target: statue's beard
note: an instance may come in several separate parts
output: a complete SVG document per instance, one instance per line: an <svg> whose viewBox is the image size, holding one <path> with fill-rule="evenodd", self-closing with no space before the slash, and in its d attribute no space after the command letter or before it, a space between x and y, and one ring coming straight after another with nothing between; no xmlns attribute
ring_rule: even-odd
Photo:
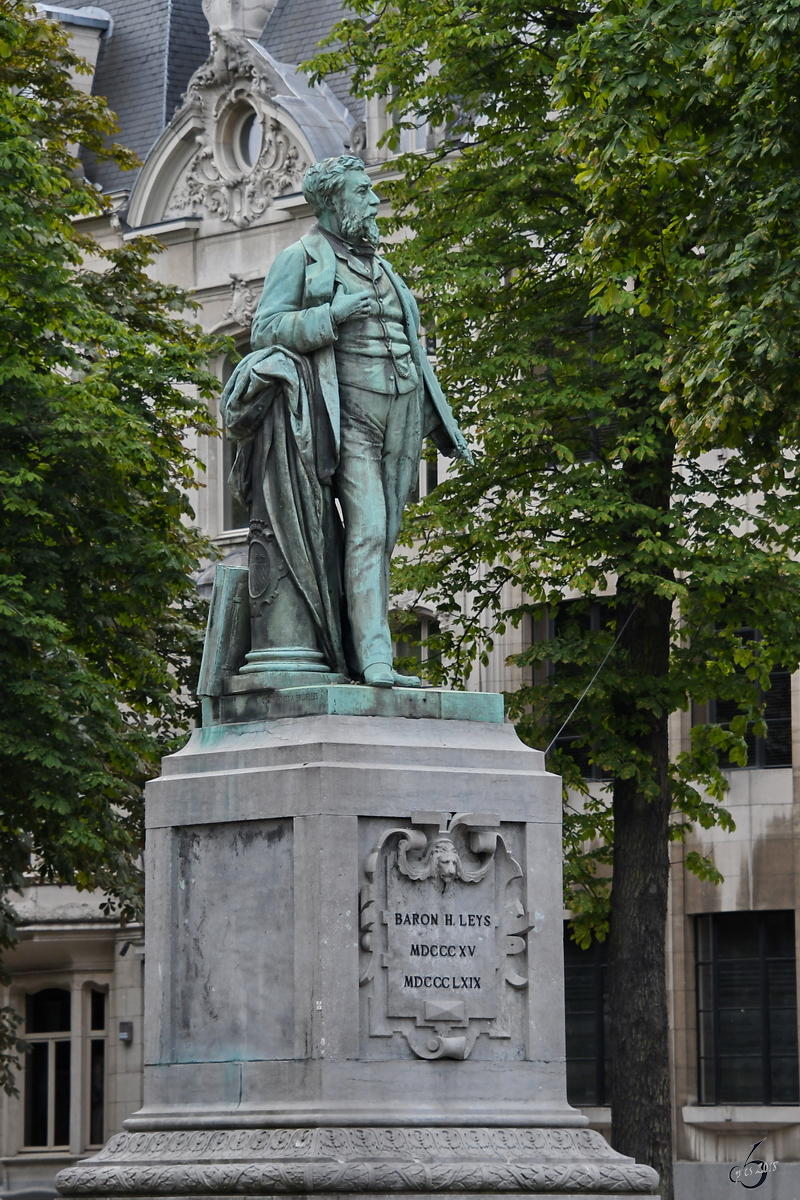
<svg viewBox="0 0 800 1200"><path fill-rule="evenodd" d="M350 208L343 206L336 211L341 234L345 240L356 243L363 242L376 247L380 239L380 234L375 217L371 214L363 215L356 213Z"/></svg>

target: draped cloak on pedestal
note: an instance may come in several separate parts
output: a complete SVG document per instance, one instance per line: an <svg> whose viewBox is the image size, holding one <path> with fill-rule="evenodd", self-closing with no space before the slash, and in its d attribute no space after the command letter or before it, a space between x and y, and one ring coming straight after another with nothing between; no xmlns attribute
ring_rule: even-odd
<svg viewBox="0 0 800 1200"><path fill-rule="evenodd" d="M306 603L314 621L321 649L331 670L347 675L355 674L344 648L350 643L342 587L342 527L330 485L320 481L318 436L321 425L314 373L307 358L284 349L272 348L251 352L238 364L225 388L220 408L227 432L239 445L229 483L235 497L252 510L264 510L286 569ZM263 488L262 498L253 494L257 488Z"/></svg>

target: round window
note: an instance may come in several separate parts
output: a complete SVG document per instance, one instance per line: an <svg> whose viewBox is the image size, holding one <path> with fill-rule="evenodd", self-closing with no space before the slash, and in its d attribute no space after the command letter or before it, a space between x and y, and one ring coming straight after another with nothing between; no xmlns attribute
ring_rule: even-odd
<svg viewBox="0 0 800 1200"><path fill-rule="evenodd" d="M235 142L236 152L241 165L245 169L250 169L257 163L262 147L262 131L261 124L255 112L251 110L243 116L238 125Z"/></svg>

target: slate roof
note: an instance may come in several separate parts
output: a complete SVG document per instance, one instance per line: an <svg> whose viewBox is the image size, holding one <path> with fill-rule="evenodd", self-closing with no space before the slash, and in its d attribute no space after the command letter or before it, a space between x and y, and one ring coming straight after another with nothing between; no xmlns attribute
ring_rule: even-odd
<svg viewBox="0 0 800 1200"><path fill-rule="evenodd" d="M201 0L171 0L171 17L167 61L168 75L165 99L165 114L164 127L168 124L180 104L192 74L207 59L209 51L208 23L202 11Z"/></svg>
<svg viewBox="0 0 800 1200"><path fill-rule="evenodd" d="M114 137L144 161L176 111L193 72L205 62L209 52L208 27L201 0L100 0L114 22L112 37L102 37L92 91L105 97L118 119L119 131ZM276 62L295 66L312 56L319 42L346 11L341 0L278 0L259 41ZM107 191L132 188L139 171L124 173L86 153L83 164L88 177ZM356 122L364 119L364 103L351 97L348 77L342 73L325 81L341 104L345 105ZM82 9L87 0L56 0L60 9ZM329 111L325 97L312 91L308 99L313 104L318 95L320 110Z"/></svg>
<svg viewBox="0 0 800 1200"><path fill-rule="evenodd" d="M259 41L279 63L296 65L312 57L316 50L318 42L330 32L335 23L345 15L346 9L340 0L278 0ZM342 73L328 77L326 81L340 102L349 109L356 121L364 120L364 101L350 96L350 81L346 74Z"/></svg>
<svg viewBox="0 0 800 1200"><path fill-rule="evenodd" d="M202 11L201 0L100 0L115 22L112 38L102 38L92 90L94 94L104 96L117 116L120 129L114 138L135 152L143 162L173 115L193 72L207 59L209 51L208 25ZM138 172L121 173L112 164L99 162L87 154L84 163L87 176L106 190L132 187ZM61 8L80 9L86 0L57 0Z"/></svg>

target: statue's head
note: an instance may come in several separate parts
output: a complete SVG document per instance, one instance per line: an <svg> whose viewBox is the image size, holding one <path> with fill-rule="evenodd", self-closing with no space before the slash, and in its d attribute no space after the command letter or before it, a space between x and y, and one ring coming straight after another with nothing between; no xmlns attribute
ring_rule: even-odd
<svg viewBox="0 0 800 1200"><path fill-rule="evenodd" d="M361 160L351 155L343 155L318 161L308 169L303 179L303 193L322 226L350 241L377 245L380 237L375 217L380 200L373 190Z"/></svg>

